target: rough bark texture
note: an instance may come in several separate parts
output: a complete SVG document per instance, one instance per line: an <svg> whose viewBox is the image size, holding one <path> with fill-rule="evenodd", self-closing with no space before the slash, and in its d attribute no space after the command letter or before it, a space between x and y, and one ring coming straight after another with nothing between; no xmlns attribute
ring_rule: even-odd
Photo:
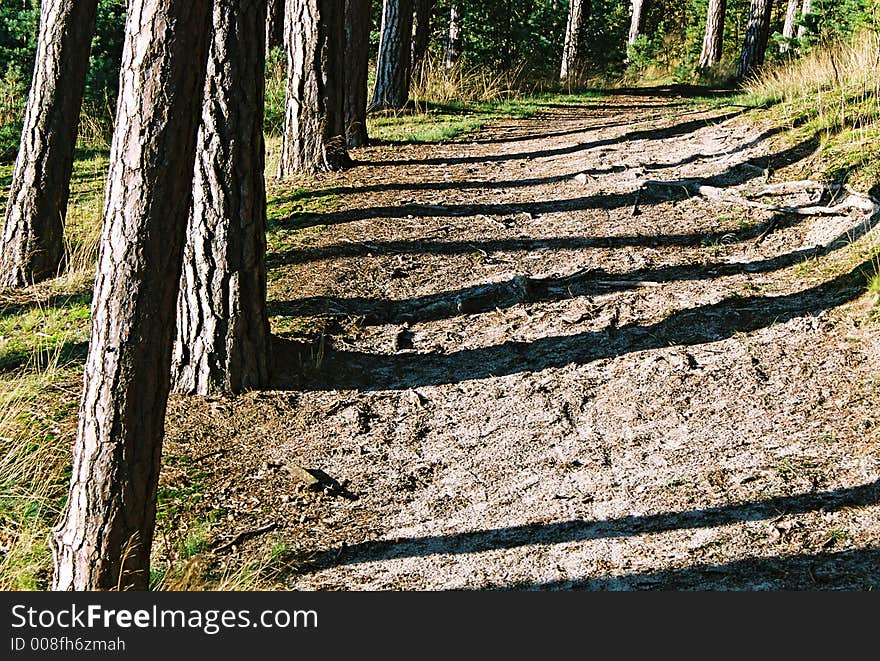
<svg viewBox="0 0 880 661"><path fill-rule="evenodd" d="M805 16L811 12L812 8L812 0L803 0L801 8L801 17ZM807 29L804 25L799 25L797 31L797 38L801 39L806 35Z"/></svg>
<svg viewBox="0 0 880 661"><path fill-rule="evenodd" d="M795 22L797 17L800 1L798 0L789 0L788 2L782 35L784 40L779 44L780 52L784 53L789 50L789 40L794 38L796 30Z"/></svg>
<svg viewBox="0 0 880 661"><path fill-rule="evenodd" d="M415 0L413 17L412 38L412 63L411 70L415 76L419 71L427 56L430 39L430 27L432 15L436 0Z"/></svg>
<svg viewBox="0 0 880 661"><path fill-rule="evenodd" d="M631 16L630 27L628 35L628 45L634 45L641 33L643 21L644 9L645 0L631 0Z"/></svg>
<svg viewBox="0 0 880 661"><path fill-rule="evenodd" d="M285 15L285 45L287 52L287 83L285 121L281 158L278 172L279 178L296 173L333 170L346 166L349 161L346 149L344 112L344 5L337 0L287 0Z"/></svg>
<svg viewBox="0 0 880 661"><path fill-rule="evenodd" d="M590 14L591 6L591 0L571 0L566 30L560 74L560 81L566 81L572 76L577 76L584 65L583 58L586 25Z"/></svg>
<svg viewBox="0 0 880 661"><path fill-rule="evenodd" d="M132 0L128 9L116 120L92 308L91 341L87 358L67 510L52 539L55 562L53 590L147 589L165 411L169 389L171 356L183 244L192 193L192 175L205 72L205 58L211 27L210 0Z"/></svg>
<svg viewBox="0 0 880 661"><path fill-rule="evenodd" d="M772 9L772 0L752 0L750 7L748 21L741 55L738 68L738 76L743 79L756 68L763 64L769 37L770 21Z"/></svg>
<svg viewBox="0 0 880 661"><path fill-rule="evenodd" d="M266 51L267 53L274 48L282 47L284 43L284 20L285 0L267 0L266 19Z"/></svg>
<svg viewBox="0 0 880 661"><path fill-rule="evenodd" d="M209 47L208 65L193 184L193 205L187 229L177 314L177 334L171 370L173 389L187 394L234 393L266 386L269 374L269 325L266 308L266 203L264 173L263 115L265 84L265 55L262 36L265 23L266 0L214 0L212 41Z"/></svg>
<svg viewBox="0 0 880 661"><path fill-rule="evenodd" d="M463 8L461 4L457 2L450 5L450 11L449 24L444 47L444 65L446 69L450 69L456 65L461 57L462 49L462 32Z"/></svg>
<svg viewBox="0 0 880 661"><path fill-rule="evenodd" d="M39 37L34 70L24 120L20 147L9 194L0 255L0 286L23 286L54 276L57 272L63 256L63 234L79 117L84 92L91 42L95 27L97 0L44 0L41 5Z"/></svg>
<svg viewBox="0 0 880 661"><path fill-rule="evenodd" d="M379 49L376 72L376 79L371 104L371 108L401 108L405 106L409 97L412 37L413 0L384 0Z"/></svg>
<svg viewBox="0 0 880 661"><path fill-rule="evenodd" d="M699 68L708 68L718 63L721 59L723 46L724 25L726 17L727 0L710 0L707 15L707 21L699 64Z"/></svg>
<svg viewBox="0 0 880 661"><path fill-rule="evenodd" d="M348 147L365 146L368 142L366 119L369 55L371 0L345 0L345 63L344 72L345 82L344 99L345 133Z"/></svg>

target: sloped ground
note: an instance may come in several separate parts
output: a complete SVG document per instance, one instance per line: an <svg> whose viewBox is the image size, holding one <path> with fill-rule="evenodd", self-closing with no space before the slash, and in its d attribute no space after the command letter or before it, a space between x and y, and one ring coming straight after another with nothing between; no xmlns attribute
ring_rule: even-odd
<svg viewBox="0 0 880 661"><path fill-rule="evenodd" d="M710 202L672 184L638 191L644 179L672 181L694 178L748 192L774 181L807 177L815 141L791 142L779 130L756 126L738 110L700 111L671 97L618 96L579 106L546 107L535 119L501 122L459 144L375 146L355 152L358 168L320 178L313 184L338 196L338 210L282 222L283 246L271 253L270 304L277 332L275 389L223 401L174 397L170 406L164 484L180 486L196 465L206 516L224 564L271 543L292 561L276 581L285 589L866 589L880 585L880 469L877 331L864 293L869 224L862 218L772 218L764 212Z"/></svg>

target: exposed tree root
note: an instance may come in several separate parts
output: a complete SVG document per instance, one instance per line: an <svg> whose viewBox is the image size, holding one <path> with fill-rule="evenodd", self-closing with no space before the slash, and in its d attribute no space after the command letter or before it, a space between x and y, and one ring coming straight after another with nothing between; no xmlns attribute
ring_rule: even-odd
<svg viewBox="0 0 880 661"><path fill-rule="evenodd" d="M760 191L748 197L727 189L702 184L701 179L687 179L675 181L645 180L639 190L649 187L685 188L715 202L735 204L771 212L805 216L829 216L846 215L850 210L872 215L880 211L880 201L868 195L860 193L847 186L831 185L808 180L785 182L769 185ZM795 206L768 204L750 199L779 195L788 195L811 191L815 194L805 206ZM831 193L832 201L843 191L847 196L835 204L823 205L818 204L827 193Z"/></svg>

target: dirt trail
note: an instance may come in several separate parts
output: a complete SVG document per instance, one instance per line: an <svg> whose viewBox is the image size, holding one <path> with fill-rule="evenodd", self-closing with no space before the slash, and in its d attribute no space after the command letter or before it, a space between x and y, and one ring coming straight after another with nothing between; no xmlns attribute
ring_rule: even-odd
<svg viewBox="0 0 880 661"><path fill-rule="evenodd" d="M815 144L780 142L774 130L752 126L734 111L701 111L670 97L608 96L584 106L545 107L534 119L500 122L460 143L371 147L355 152L358 168L320 178L316 185L340 194L340 210L290 220L290 248L271 254L270 300L275 323L303 318L326 333L311 343L283 336L276 347L276 389L220 402L175 398L170 405L166 455L199 459L208 474L203 508L227 512L217 539L276 523L275 534L297 550L298 568L282 579L289 589L861 589L880 586L880 463L877 344L850 240L866 228L858 218L780 218L691 196L681 187L654 187L635 196L642 180L698 178L746 192L761 189L769 165L772 181L799 178ZM319 490L302 485L294 466L309 468L322 479ZM241 543L250 548L270 543L266 534ZM163 479L175 479L173 461Z"/></svg>

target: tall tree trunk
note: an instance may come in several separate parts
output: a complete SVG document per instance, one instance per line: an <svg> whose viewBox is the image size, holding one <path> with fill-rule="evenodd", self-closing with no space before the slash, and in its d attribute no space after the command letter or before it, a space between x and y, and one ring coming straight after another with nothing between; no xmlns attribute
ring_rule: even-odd
<svg viewBox="0 0 880 661"><path fill-rule="evenodd" d="M779 43L780 52L784 53L789 50L790 40L795 37L796 28L795 24L800 2L799 0L788 0L788 4L782 33L783 41Z"/></svg>
<svg viewBox="0 0 880 661"><path fill-rule="evenodd" d="M412 61L411 70L414 76L420 72L421 67L427 56L430 38L430 25L434 7L436 0L415 0L414 9L414 15L412 33Z"/></svg>
<svg viewBox="0 0 880 661"><path fill-rule="evenodd" d="M801 8L801 18L812 12L812 0L803 0ZM797 38L801 39L806 35L807 29L804 25L799 25L797 31Z"/></svg>
<svg viewBox="0 0 880 661"><path fill-rule="evenodd" d="M724 24L726 18L727 0L709 0L705 33L699 63L700 68L708 68L718 63L721 59L723 47Z"/></svg>
<svg viewBox="0 0 880 661"><path fill-rule="evenodd" d="M645 0L631 0L631 18L628 36L628 45L634 45L641 33L643 22Z"/></svg>
<svg viewBox="0 0 880 661"><path fill-rule="evenodd" d="M450 16L448 29L444 46L444 65L447 70L453 68L458 62L462 53L462 37L463 7L460 2L453 2L450 6Z"/></svg>
<svg viewBox="0 0 880 661"><path fill-rule="evenodd" d="M384 0L379 49L376 71L376 77L371 104L372 108L403 108L408 100L410 83L413 9L413 0Z"/></svg>
<svg viewBox="0 0 880 661"><path fill-rule="evenodd" d="M129 0L119 93L92 310L91 339L86 363L70 489L65 516L53 535L54 590L147 589L165 411L169 389L171 355L183 244L191 200L194 159L205 72L205 59L211 27L210 0Z"/></svg>
<svg viewBox="0 0 880 661"><path fill-rule="evenodd" d="M282 47L284 43L284 22L285 0L267 0L266 41L266 53L275 48Z"/></svg>
<svg viewBox="0 0 880 661"><path fill-rule="evenodd" d="M40 13L40 25L35 65L24 118L21 142L9 194L0 250L0 286L24 286L56 275L63 256L63 235L79 118L85 86L91 42L95 28L97 0L43 0Z"/></svg>
<svg viewBox="0 0 880 661"><path fill-rule="evenodd" d="M763 64L769 38L770 22L772 7L772 0L751 0L748 22L738 69L738 78L744 78L755 69Z"/></svg>
<svg viewBox="0 0 880 661"><path fill-rule="evenodd" d="M172 388L181 393L204 395L216 392L234 393L266 386L269 374L269 324L266 307L266 197L265 193L263 123L265 87L265 55L263 33L266 20L266 0L215 0L212 32L193 186L193 205L187 229L177 315L177 335L172 362Z"/></svg>
<svg viewBox="0 0 880 661"><path fill-rule="evenodd" d="M577 76L583 66L583 62L585 46L585 30L591 9L591 0L571 0L570 4L560 73L560 80L564 82L568 80L570 76Z"/></svg>
<svg viewBox="0 0 880 661"><path fill-rule="evenodd" d="M337 0L287 0L285 15L285 45L287 53L287 80L285 122L278 176L283 177L300 172L328 171L345 167L349 162L346 146L344 108L344 5Z"/></svg>
<svg viewBox="0 0 880 661"><path fill-rule="evenodd" d="M344 116L346 141L349 147L365 146L368 142L366 119L369 56L369 42L371 22L371 0L345 0L345 63Z"/></svg>

